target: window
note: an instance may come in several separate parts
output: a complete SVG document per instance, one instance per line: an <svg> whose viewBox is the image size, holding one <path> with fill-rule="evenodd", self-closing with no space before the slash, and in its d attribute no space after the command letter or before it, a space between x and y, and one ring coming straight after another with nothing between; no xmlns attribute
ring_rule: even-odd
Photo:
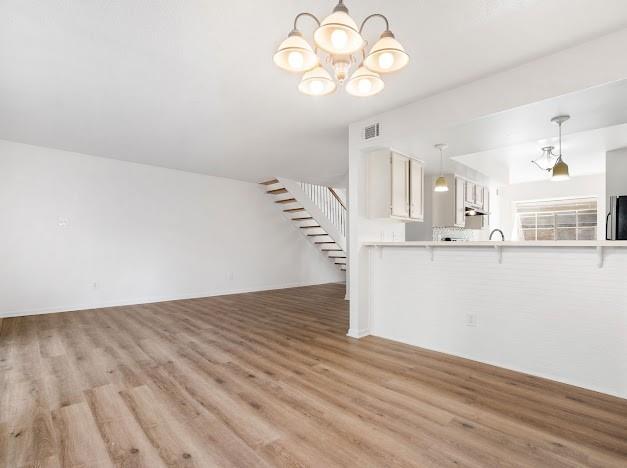
<svg viewBox="0 0 627 468"><path fill-rule="evenodd" d="M516 204L516 211L519 240L597 240L597 200L588 198L583 199L554 200L530 202L520 202Z"/></svg>

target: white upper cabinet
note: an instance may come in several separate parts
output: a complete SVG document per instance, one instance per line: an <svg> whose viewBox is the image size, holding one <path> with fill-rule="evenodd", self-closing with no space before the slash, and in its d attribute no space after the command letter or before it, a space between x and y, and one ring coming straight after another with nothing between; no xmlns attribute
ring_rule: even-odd
<svg viewBox="0 0 627 468"><path fill-rule="evenodd" d="M372 218L387 218L405 221L424 221L424 173L423 162L392 150L377 150L368 155L368 215Z"/></svg>
<svg viewBox="0 0 627 468"><path fill-rule="evenodd" d="M479 208L483 208L484 204L484 187L483 187L479 185L475 185L475 205Z"/></svg>
<svg viewBox="0 0 627 468"><path fill-rule="evenodd" d="M424 171L422 163L412 159L409 160L410 168L410 185L409 183L410 191L410 218L413 220L423 221L424 217Z"/></svg>
<svg viewBox="0 0 627 468"><path fill-rule="evenodd" d="M459 177L455 177L455 190L453 204L454 202L454 223L453 223L455 227L465 227L465 202L464 204L466 193L466 183L463 179Z"/></svg>
<svg viewBox="0 0 627 468"><path fill-rule="evenodd" d="M410 210L410 202L409 198L410 184L410 167L409 158L396 153L392 152L390 157L391 163L391 216L403 218L409 218Z"/></svg>
<svg viewBox="0 0 627 468"><path fill-rule="evenodd" d="M473 182L467 181L465 183L465 200L466 204L471 205L475 205L475 192L476 186Z"/></svg>

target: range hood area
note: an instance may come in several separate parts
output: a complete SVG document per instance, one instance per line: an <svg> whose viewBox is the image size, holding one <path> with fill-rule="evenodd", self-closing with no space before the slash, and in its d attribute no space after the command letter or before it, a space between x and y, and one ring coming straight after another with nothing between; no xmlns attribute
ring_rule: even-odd
<svg viewBox="0 0 627 468"><path fill-rule="evenodd" d="M469 217L482 216L487 216L490 214L489 213L481 208L476 207L466 206L465 209L465 216Z"/></svg>

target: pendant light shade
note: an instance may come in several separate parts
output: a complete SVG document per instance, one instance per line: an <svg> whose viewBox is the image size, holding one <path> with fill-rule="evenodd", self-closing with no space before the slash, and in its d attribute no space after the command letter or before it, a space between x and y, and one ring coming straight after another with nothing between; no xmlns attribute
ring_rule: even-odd
<svg viewBox="0 0 627 468"><path fill-rule="evenodd" d="M552 169L552 175L551 180L556 182L561 181L567 180L570 178L569 173L569 169L568 165L564 161L562 155L562 127L563 123L570 119L570 115L560 115L555 117L550 121L557 123L559 127L559 153L558 158L555 165Z"/></svg>
<svg viewBox="0 0 627 468"><path fill-rule="evenodd" d="M434 189L435 192L448 192L449 188L448 187L448 183L445 177L444 176L440 176L436 179Z"/></svg>
<svg viewBox="0 0 627 468"><path fill-rule="evenodd" d="M374 45L370 52L364 61L365 66L371 70L380 73L389 73L397 71L405 67L409 61L409 57L402 46L395 38L391 31L385 31Z"/></svg>
<svg viewBox="0 0 627 468"><path fill-rule="evenodd" d="M336 84L327 71L322 66L318 66L304 74L298 88L302 93L313 96L323 96L334 92L336 88Z"/></svg>
<svg viewBox="0 0 627 468"><path fill-rule="evenodd" d="M326 17L322 22L314 34L314 40L317 46L331 54L344 55L348 55L357 51L363 47L364 41L354 20L349 16L347 8L340 2L335 8L332 14Z"/></svg>
<svg viewBox="0 0 627 468"><path fill-rule="evenodd" d="M275 64L285 70L292 72L301 72L309 70L315 67L318 63L318 58L309 44L300 32L294 30L289 35L281 44L278 49L273 58Z"/></svg>
<svg viewBox="0 0 627 468"><path fill-rule="evenodd" d="M551 180L556 182L561 181L567 180L570 178L569 173L569 168L567 164L560 158L558 162L555 165L552 170L552 175Z"/></svg>
<svg viewBox="0 0 627 468"><path fill-rule="evenodd" d="M434 187L434 192L449 192L448 182L446 178L443 174L443 150L447 148L446 144L441 143L433 146L440 151L440 176L436 179Z"/></svg>
<svg viewBox="0 0 627 468"><path fill-rule="evenodd" d="M384 87L384 82L377 73L371 71L362 65L355 71L346 85L346 91L353 96L364 97L372 96L382 91Z"/></svg>

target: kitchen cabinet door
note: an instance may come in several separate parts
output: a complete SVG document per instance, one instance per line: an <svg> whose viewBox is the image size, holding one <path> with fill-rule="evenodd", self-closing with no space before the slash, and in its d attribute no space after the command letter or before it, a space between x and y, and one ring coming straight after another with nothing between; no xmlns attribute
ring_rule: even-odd
<svg viewBox="0 0 627 468"><path fill-rule="evenodd" d="M479 185L475 185L475 205L480 208L483 208L484 198L484 187Z"/></svg>
<svg viewBox="0 0 627 468"><path fill-rule="evenodd" d="M466 183L462 178L456 177L455 180L455 201L454 205L455 213L455 227L465 227L465 209Z"/></svg>
<svg viewBox="0 0 627 468"><path fill-rule="evenodd" d="M391 157L391 215L396 217L409 218L409 195L410 159L397 153L392 152Z"/></svg>
<svg viewBox="0 0 627 468"><path fill-rule="evenodd" d="M483 210L487 213L491 212L490 211L490 195L488 187L484 187L483 190ZM489 228L490 223L490 219L489 215L485 215L483 216L482 217L482 227L487 229L488 228Z"/></svg>
<svg viewBox="0 0 627 468"><path fill-rule="evenodd" d="M465 199L466 203L471 205L475 205L475 189L476 187L474 183L467 181L465 183Z"/></svg>
<svg viewBox="0 0 627 468"><path fill-rule="evenodd" d="M410 196L410 218L423 221L424 215L424 182L423 165L419 162L415 160L410 160L409 170L410 174L410 182L409 186Z"/></svg>

